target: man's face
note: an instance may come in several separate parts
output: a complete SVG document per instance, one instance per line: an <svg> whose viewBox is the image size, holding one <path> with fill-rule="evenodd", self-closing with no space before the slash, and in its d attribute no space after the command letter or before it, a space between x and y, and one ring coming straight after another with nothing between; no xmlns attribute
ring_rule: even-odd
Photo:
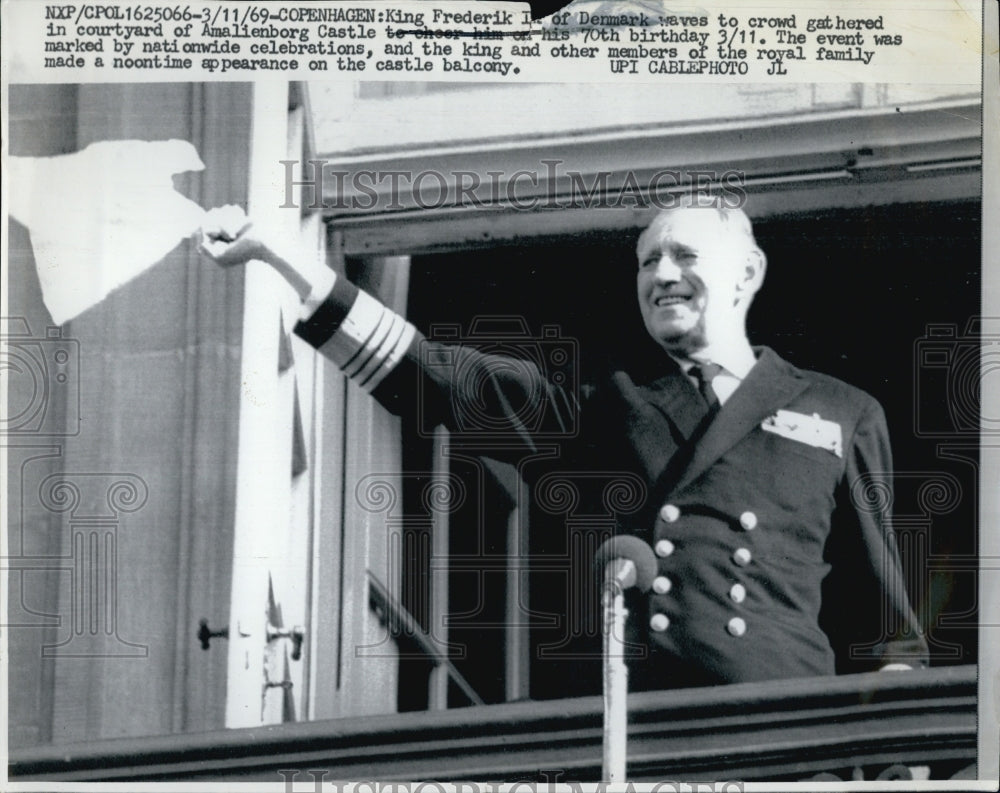
<svg viewBox="0 0 1000 793"><path fill-rule="evenodd" d="M669 351L677 353L691 353L743 331L743 320L748 299L747 285L757 261L752 255L750 241L738 232L730 231L714 209L687 208L668 211L660 214L641 236L637 248L638 263L637 286L639 304L647 330L654 339Z"/></svg>

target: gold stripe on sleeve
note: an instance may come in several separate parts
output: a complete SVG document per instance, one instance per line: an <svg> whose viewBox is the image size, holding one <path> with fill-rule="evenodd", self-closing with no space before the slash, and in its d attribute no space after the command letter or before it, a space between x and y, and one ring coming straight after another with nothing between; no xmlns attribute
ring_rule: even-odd
<svg viewBox="0 0 1000 793"><path fill-rule="evenodd" d="M373 390L402 359L415 334L415 327L367 293L360 291L352 307L337 330L320 349L321 353L332 360L348 375L368 391Z"/></svg>

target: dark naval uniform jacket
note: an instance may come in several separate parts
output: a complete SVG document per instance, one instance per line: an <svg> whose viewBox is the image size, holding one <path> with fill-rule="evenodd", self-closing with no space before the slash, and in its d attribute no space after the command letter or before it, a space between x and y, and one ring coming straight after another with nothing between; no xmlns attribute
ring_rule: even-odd
<svg viewBox="0 0 1000 793"><path fill-rule="evenodd" d="M666 356L660 376L635 378L625 371L610 371L586 388L571 390L536 364L431 341L370 296L339 278L330 296L295 329L396 415L419 411L422 423L444 423L460 436L467 427L469 404L520 446L533 450L541 438L567 438L560 462L630 473L643 482L644 503L620 520L620 529L646 540L654 550L659 570L651 592L631 602L630 640L642 650L633 661L633 688L656 688L822 675L878 668L889 663L925 666L928 648L910 606L889 517L891 459L884 413L873 397L834 378L796 368L767 348L756 348L757 363L715 416L688 377Z"/></svg>

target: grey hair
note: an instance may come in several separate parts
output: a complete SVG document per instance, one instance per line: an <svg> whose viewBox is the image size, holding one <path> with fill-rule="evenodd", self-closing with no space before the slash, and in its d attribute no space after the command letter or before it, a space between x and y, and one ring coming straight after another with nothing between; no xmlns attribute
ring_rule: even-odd
<svg viewBox="0 0 1000 793"><path fill-rule="evenodd" d="M733 208L722 206L716 197L711 205L697 203L695 194L689 193L683 193L678 196L676 206L671 206L660 211L646 227L648 229L660 216L675 210L686 209L697 209L715 212L726 232L742 237L747 241L753 250L761 251L753 233L753 224L749 217L741 207ZM701 200L705 200L702 195Z"/></svg>

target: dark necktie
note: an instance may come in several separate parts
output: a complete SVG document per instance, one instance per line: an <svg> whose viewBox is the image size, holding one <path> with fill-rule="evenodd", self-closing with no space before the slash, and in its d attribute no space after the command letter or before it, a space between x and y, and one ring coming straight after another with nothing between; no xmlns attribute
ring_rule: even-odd
<svg viewBox="0 0 1000 793"><path fill-rule="evenodd" d="M710 413L714 413L718 411L721 405L717 395L711 385L713 379L721 372L723 367L717 364L711 363L696 365L689 370L689 374L697 379L699 391L705 400L709 408Z"/></svg>

